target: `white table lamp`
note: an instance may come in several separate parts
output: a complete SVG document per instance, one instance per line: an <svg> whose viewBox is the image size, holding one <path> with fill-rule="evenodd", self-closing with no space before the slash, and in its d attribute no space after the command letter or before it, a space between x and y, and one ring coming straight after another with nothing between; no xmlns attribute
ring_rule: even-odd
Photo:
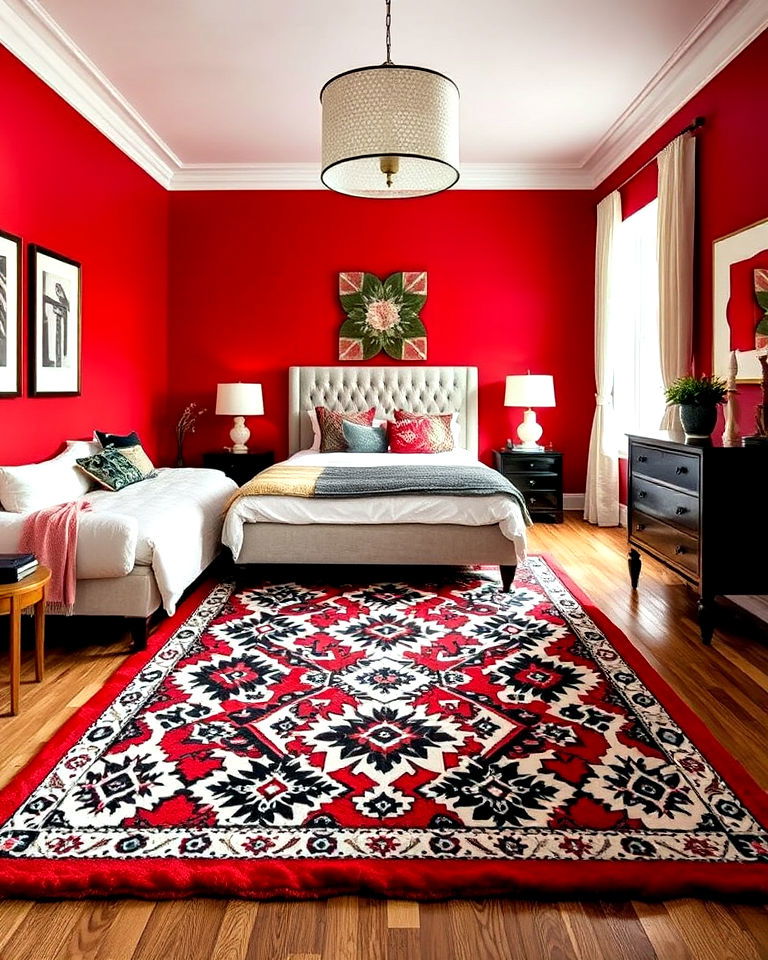
<svg viewBox="0 0 768 960"><path fill-rule="evenodd" d="M263 405L262 388L260 384L239 382L218 384L216 404L216 414L233 416L235 422L230 434L233 445L231 449L231 453L242 454L248 452L247 443L250 437L250 431L245 425L245 416L263 415L264 411Z"/></svg>
<svg viewBox="0 0 768 960"><path fill-rule="evenodd" d="M545 448L539 444L543 429L537 421L533 407L555 407L555 399L553 379L552 375L533 375L529 373L525 375L512 375L506 377L505 406L526 408L522 422L516 430L521 442L516 448L531 451L540 451Z"/></svg>

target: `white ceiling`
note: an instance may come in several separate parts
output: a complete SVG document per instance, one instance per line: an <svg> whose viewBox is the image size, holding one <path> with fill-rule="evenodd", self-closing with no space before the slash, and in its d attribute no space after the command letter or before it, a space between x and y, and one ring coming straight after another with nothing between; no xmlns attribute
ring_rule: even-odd
<svg viewBox="0 0 768 960"><path fill-rule="evenodd" d="M320 136L319 89L330 76L349 68L382 61L384 0L47 0L0 0L0 29L5 8L10 48L28 62L35 57L17 48L15 30L33 30L36 35L29 47L47 45L100 94L156 155L159 163L182 169L318 163ZM749 30L754 35L757 8L768 22L766 0L393 0L393 60L436 68L454 78L461 91L461 162L538 169L582 170L640 110L651 94L678 79L677 103L664 106L668 115L708 77L679 75L708 49L722 62L744 45L744 29L734 31L733 18L750 8Z"/></svg>

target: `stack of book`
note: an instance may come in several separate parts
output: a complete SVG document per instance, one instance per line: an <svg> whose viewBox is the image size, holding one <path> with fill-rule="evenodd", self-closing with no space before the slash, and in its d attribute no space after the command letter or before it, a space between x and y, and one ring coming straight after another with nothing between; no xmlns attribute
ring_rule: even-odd
<svg viewBox="0 0 768 960"><path fill-rule="evenodd" d="M24 553L10 554L0 553L0 585L17 583L33 573L38 568L38 562L34 554Z"/></svg>

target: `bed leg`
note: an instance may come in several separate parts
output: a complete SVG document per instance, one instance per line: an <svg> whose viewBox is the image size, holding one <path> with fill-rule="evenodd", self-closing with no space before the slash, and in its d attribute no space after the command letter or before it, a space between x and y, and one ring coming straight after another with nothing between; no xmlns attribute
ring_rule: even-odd
<svg viewBox="0 0 768 960"><path fill-rule="evenodd" d="M141 651L146 649L148 637L150 630L151 617L137 617L133 618L129 618L129 628L132 638L134 651Z"/></svg>
<svg viewBox="0 0 768 960"><path fill-rule="evenodd" d="M516 573L517 565L500 565L500 571L502 582L504 592L510 592Z"/></svg>

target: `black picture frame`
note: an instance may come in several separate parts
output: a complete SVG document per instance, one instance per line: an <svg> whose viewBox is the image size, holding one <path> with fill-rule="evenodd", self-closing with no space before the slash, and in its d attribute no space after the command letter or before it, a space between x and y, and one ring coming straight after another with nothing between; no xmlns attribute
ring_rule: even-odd
<svg viewBox="0 0 768 960"><path fill-rule="evenodd" d="M80 262L38 245L29 244L29 397L44 397L80 396L82 387L82 315L81 302L82 286Z"/></svg>
<svg viewBox="0 0 768 960"><path fill-rule="evenodd" d="M10 398L22 396L23 343L22 328L23 307L22 260L22 238L14 234L0 230L0 398Z"/></svg>

